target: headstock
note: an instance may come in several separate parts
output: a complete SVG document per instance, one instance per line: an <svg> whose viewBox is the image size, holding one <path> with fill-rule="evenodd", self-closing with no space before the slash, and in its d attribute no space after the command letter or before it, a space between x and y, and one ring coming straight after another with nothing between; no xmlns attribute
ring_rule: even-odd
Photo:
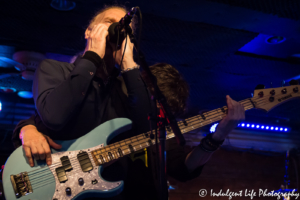
<svg viewBox="0 0 300 200"><path fill-rule="evenodd" d="M254 92L253 98L251 98L251 100L255 108L260 109L264 109L262 110L268 111L281 104L295 98L300 97L300 86L298 85L290 85L292 86L288 86L276 88L260 89L256 89Z"/></svg>

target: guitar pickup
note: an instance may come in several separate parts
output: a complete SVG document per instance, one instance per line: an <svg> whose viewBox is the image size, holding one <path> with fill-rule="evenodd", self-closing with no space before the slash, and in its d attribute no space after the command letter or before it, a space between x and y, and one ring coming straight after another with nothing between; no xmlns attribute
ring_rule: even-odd
<svg viewBox="0 0 300 200"><path fill-rule="evenodd" d="M55 169L56 171L57 176L60 183L66 182L68 179L66 175L64 166L60 167L59 167Z"/></svg>
<svg viewBox="0 0 300 200"><path fill-rule="evenodd" d="M60 183L66 182L68 179L66 173L66 171L69 171L73 169L72 167L69 159L68 156L64 156L60 158L62 165L62 166L55 169L58 179Z"/></svg>
<svg viewBox="0 0 300 200"><path fill-rule="evenodd" d="M85 172L91 171L93 168L93 166L89 157L87 153L88 152L81 151L77 156L77 158L80 164L82 171Z"/></svg>
<svg viewBox="0 0 300 200"><path fill-rule="evenodd" d="M64 156L60 158L62 165L63 166L65 171L69 171L73 169L72 167L69 159L68 156Z"/></svg>

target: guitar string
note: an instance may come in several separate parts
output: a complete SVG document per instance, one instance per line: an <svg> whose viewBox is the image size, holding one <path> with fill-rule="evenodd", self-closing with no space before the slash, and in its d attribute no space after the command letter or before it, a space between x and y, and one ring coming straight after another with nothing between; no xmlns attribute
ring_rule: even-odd
<svg viewBox="0 0 300 200"><path fill-rule="evenodd" d="M250 99L242 100L245 101L249 101L252 99L248 98ZM194 119L199 117L199 115L191 118L195 118ZM183 123L183 121L179 121L178 123ZM221 110L220 109L216 109L216 111L219 112L217 110ZM262 97L261 101L262 101L266 98L263 99ZM251 108L252 107L254 106L250 106L250 110ZM112 152L114 149L111 149ZM197 128L194 128L191 130L195 129ZM53 176L52 172L51 175ZM205 116L208 117L208 116L209 115ZM212 120L213 119L209 120L212 121ZM147 139L142 139L145 140ZM77 164L79 165L78 162ZM225 114L224 116L226 116ZM189 119L191 119L190 117ZM188 120L187 118L186 120ZM190 121L189 123L191 123ZM105 151L104 153L106 153Z"/></svg>
<svg viewBox="0 0 300 200"><path fill-rule="evenodd" d="M38 182L37 183L33 183L32 186L33 188L37 189L51 183L55 182L55 181L54 177L53 179L49 181L49 180L44 181L42 180L39 182L43 181L42 182L40 186ZM72 173L68 173L68 177L69 176L79 171L72 171ZM48 175L51 175L52 178L53 176L52 172L51 174ZM175 135L171 136L171 137L175 137L173 136ZM39 186L36 188L34 187ZM226 116L225 113L224 116Z"/></svg>
<svg viewBox="0 0 300 200"><path fill-rule="evenodd" d="M261 98L261 100L259 101L269 98L267 97L262 97L264 98L260 97L252 97L254 98L249 98L241 101L239 102L248 101L255 100ZM194 118L198 118L200 116L199 115L186 119L187 120ZM50 164L50 168L52 165L62 164L58 162L59 163L55 163L51 165ZM221 109L220 108L212 110L213 111ZM179 121L178 123L180 123L185 120L181 120L183 121ZM273 97L279 96L277 95L273 95ZM225 106L223 107L221 108L228 108ZM35 170L39 170L41 169L37 169ZM209 113L212 111L207 112ZM74 157L73 157L73 158L77 159ZM278 94L281 95L283 94ZM49 166L44 166L47 167ZM35 171L34 169L33 171Z"/></svg>
<svg viewBox="0 0 300 200"><path fill-rule="evenodd" d="M121 149L123 147L127 148L124 150L128 149L127 146L129 145L122 145L124 146L120 146ZM74 168L78 167L80 169L79 163L75 162L77 165L78 166L73 166ZM143 138L143 142L146 142L148 138ZM194 126L193 121L189 120L189 124L190 122L192 126L193 124ZM116 148L112 149L109 151L114 151ZM198 118L199 116L193 118L197 118L197 122L198 120ZM103 154L107 153L105 152L101 153ZM110 160L115 160L113 159L107 159ZM191 130L195 129L197 128L193 128ZM188 127L185 127L186 130ZM205 117L209 117L208 115ZM141 147L141 149L143 148L145 147ZM183 123L182 121L179 122ZM211 122L206 123L208 124ZM206 124L205 121L204 124ZM141 141L136 141L139 142ZM202 123L203 125L203 122ZM31 176L32 178L32 175Z"/></svg>
<svg viewBox="0 0 300 200"><path fill-rule="evenodd" d="M193 122L193 118L197 120L198 122L199 115L194 117L192 117L185 120L190 122L188 123L192 123ZM208 113L213 115L206 115L207 118L209 118L214 115L216 114L214 113L217 112L216 115L217 113L218 115L218 110L213 110L214 112L212 113ZM57 166L55 165L62 165L60 164L62 163L58 162L53 164L48 168L52 168ZM73 161L77 159L76 157L70 157L69 159ZM121 145L120 148L124 147L126 146L126 149L124 150L128 149L127 147L128 145ZM130 138L129 137L127 141L125 140L124 142L126 143L129 139L129 141L130 143L132 139ZM180 121L178 123L180 124L184 122ZM115 148L111 149L113 150L117 149ZM105 149L103 153L107 153L105 151ZM28 172L30 173L34 172L32 171L33 172ZM137 138L139 136L138 134ZM120 142L122 142L121 140Z"/></svg>
<svg viewBox="0 0 300 200"><path fill-rule="evenodd" d="M54 179L51 180L53 181L48 181L48 183L45 181L40 184L42 185L38 185L37 183L37 185L33 185L34 188L36 189L37 189L51 183L56 180ZM72 170L72 173L69 173L68 176L72 175L73 174L77 172L75 171L73 172ZM174 137L174 135L170 136L173 137ZM39 186L36 188L35 187L35 186ZM52 173L51 176L52 177L53 177ZM225 113L224 116L226 116ZM250 106L249 108L251 108Z"/></svg>
<svg viewBox="0 0 300 200"><path fill-rule="evenodd" d="M71 173L67 174L69 175L73 174L75 172L77 171L75 171L73 172L72 170L73 173ZM51 175L52 176L53 176L52 172ZM251 108L251 107L252 106L248 107ZM224 116L226 116L225 114ZM247 108L246 107L246 109L247 109Z"/></svg>
<svg viewBox="0 0 300 200"><path fill-rule="evenodd" d="M80 168L79 163L75 162L76 164L77 165L73 165L73 167L76 171L76 166L79 170ZM146 139L144 138L143 137L142 142L146 142L147 141L147 137ZM124 146L122 147L126 146L126 150L127 149L127 145L122 145ZM116 149L111 149L111 151L114 151ZM195 129L197 128L191 128L191 130ZM210 122L206 123L204 124L209 124ZM110 160L115 160L113 159L107 159ZM139 143L142 141L137 141ZM145 147L141 147L141 149L143 148ZM194 125L193 122L192 125ZM187 127L184 128L187 129ZM191 123L190 121L189 123Z"/></svg>

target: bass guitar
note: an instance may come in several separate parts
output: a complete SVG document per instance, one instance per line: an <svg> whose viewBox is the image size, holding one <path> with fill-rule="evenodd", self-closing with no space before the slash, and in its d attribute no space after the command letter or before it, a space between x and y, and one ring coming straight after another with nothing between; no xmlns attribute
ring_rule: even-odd
<svg viewBox="0 0 300 200"><path fill-rule="evenodd" d="M150 132L141 134L110 145L106 145L112 138L124 131L131 129L131 120L124 118L114 119L102 124L87 134L75 140L61 141L54 141L63 147L59 150L52 149L52 164L48 167L44 161L35 161L35 167L30 167L22 147L17 148L10 156L5 165L3 176L4 193L7 200L71 200L69 199L77 200L89 197L110 197L119 194L123 188L123 181L113 182L105 181L101 176L102 166L103 164L140 150L155 144L155 139L150 139ZM240 101L246 111L254 108L261 109L268 111L284 102L300 96L298 85L293 85L279 88L259 89L254 91L253 97ZM227 111L227 107L223 107L177 122L182 133L186 133L212 123L220 120L226 116ZM171 130L167 130L167 139L175 137Z"/></svg>

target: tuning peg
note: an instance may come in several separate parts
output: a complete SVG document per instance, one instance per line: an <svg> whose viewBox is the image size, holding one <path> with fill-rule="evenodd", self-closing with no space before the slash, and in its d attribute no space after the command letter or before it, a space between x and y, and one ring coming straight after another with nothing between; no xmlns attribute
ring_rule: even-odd
<svg viewBox="0 0 300 200"><path fill-rule="evenodd" d="M296 80L292 79L293 80L289 81L289 84L292 85L298 85L300 83Z"/></svg>
<svg viewBox="0 0 300 200"><path fill-rule="evenodd" d="M255 88L255 90L262 89L266 88L264 87L266 86L262 84L258 84Z"/></svg>

